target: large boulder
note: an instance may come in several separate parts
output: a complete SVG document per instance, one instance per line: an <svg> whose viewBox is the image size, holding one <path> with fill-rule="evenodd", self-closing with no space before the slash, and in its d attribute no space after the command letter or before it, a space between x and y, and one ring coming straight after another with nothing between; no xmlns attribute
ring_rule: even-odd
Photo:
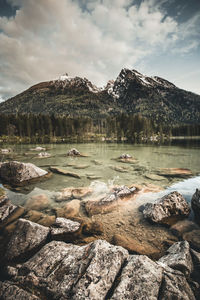
<svg viewBox="0 0 200 300"><path fill-rule="evenodd" d="M196 192L193 194L191 202L192 209L193 209L196 220L200 225L200 190L196 189Z"/></svg>
<svg viewBox="0 0 200 300"><path fill-rule="evenodd" d="M162 280L162 268L146 256L131 255L128 260L127 265L123 269L121 274L119 283L110 299L114 300L125 299L129 300L135 299L139 300L146 299L153 300L157 300L158 298L159 291Z"/></svg>
<svg viewBox="0 0 200 300"><path fill-rule="evenodd" d="M166 224L171 225L181 219L188 216L190 213L190 208L188 204L184 198L181 194L175 191L159 199L154 203L147 203L144 208L143 213L144 218L152 222L162 224Z"/></svg>
<svg viewBox="0 0 200 300"><path fill-rule="evenodd" d="M6 162L1 164L0 167L0 176L1 180L13 185L22 185L31 181L31 180L38 179L47 175L49 173L48 172L38 167L31 163L24 163L16 161L9 161L11 162Z"/></svg>
<svg viewBox="0 0 200 300"><path fill-rule="evenodd" d="M49 229L49 228L32 222L24 219L19 219L16 226L15 230L12 235L7 248L6 255L5 255L7 260L10 261L17 259L24 259L30 255L33 254L42 247L45 243L50 230Z"/></svg>
<svg viewBox="0 0 200 300"><path fill-rule="evenodd" d="M3 300L38 300L42 299L38 297L34 295L19 287L13 283L8 281L2 282L0 280L0 299Z"/></svg>

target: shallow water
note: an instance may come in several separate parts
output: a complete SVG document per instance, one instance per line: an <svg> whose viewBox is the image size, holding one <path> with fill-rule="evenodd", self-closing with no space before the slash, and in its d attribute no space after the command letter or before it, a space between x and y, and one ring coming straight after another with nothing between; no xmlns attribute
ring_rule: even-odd
<svg viewBox="0 0 200 300"><path fill-rule="evenodd" d="M47 152L51 154L51 158L37 158L38 152L29 150L39 145L21 145L9 146L14 152L12 158L19 161L30 162L47 170L49 166L55 165L69 171L81 175L80 179L55 174L49 179L30 186L26 193L21 191L17 193L8 190L8 195L12 202L18 204L23 205L30 196L37 194L47 194L53 203L55 195L62 189L68 187L79 187L92 185L98 193L105 192L109 185L121 185L125 184L127 185L149 183L155 184L164 187L165 191L155 195L151 194L145 195L149 200L174 190L181 192L189 201L196 188L200 186L199 168L200 164L200 144L193 144L170 146L140 145L126 144L89 143L87 144L50 144L41 146L47 148ZM189 168L194 174L194 178L185 180L176 178L165 178L160 181L150 180L144 175L151 174L156 174L159 168ZM124 153L128 153L138 161L134 164L129 164L116 161L115 159ZM66 156L67 151L72 148L76 148L82 153L87 154L89 157L72 157ZM112 169L117 167L117 170Z"/></svg>

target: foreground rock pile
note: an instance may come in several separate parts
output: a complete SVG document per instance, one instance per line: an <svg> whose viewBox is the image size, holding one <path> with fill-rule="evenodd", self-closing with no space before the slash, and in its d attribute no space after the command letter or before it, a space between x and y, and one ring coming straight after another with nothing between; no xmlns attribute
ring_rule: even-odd
<svg viewBox="0 0 200 300"><path fill-rule="evenodd" d="M61 241L57 241L53 240L55 235L54 231L56 227L48 228L23 219L20 219L7 246L7 250L4 258L1 264L1 274L3 274L0 283L0 299L4 300L39 299L121 299L182 299L191 300L199 299L200 295L199 285L200 283L200 254L189 247L189 243L185 241L178 242L172 245L168 250L165 256L156 261L154 261L144 255L129 255L127 250L119 246L112 245L104 240L97 240L84 246L79 246ZM55 226L62 226L67 230L78 230L78 224L62 219L56 221ZM22 252L26 260L22 261Z"/></svg>

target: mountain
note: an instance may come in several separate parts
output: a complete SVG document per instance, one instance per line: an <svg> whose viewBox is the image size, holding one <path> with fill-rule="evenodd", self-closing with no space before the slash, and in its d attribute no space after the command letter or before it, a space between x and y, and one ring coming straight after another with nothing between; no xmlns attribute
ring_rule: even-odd
<svg viewBox="0 0 200 300"><path fill-rule="evenodd" d="M200 96L191 92L180 89L170 82L160 77L149 77L142 74L135 70L131 70L123 68L115 81L110 80L104 88L97 87L85 78L75 77L71 77L67 75L60 76L57 80L39 83L31 87L27 90L15 96L0 104L0 112L7 114L14 113L53 114L66 115L72 117L82 116L97 119L104 117L116 115L123 113L131 115L140 113L144 117L150 118L158 122L174 124L182 123L195 124L200 122Z"/></svg>

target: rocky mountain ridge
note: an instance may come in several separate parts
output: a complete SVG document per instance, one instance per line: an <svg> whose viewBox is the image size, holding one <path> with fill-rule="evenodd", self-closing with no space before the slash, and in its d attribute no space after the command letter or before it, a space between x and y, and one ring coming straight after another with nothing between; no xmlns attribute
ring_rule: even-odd
<svg viewBox="0 0 200 300"><path fill-rule="evenodd" d="M55 80L40 83L35 85L18 95L0 104L1 113L9 114L12 113L54 114L65 115L71 117L89 117L93 119L105 118L109 116L115 116L123 113L129 115L140 114L145 117L152 119L158 122L167 122L171 124L178 123L196 124L200 122L200 96L196 94L180 89L170 82L157 76L151 77L146 76L135 70L131 70L123 68L115 81L110 80L105 87L99 88L90 82L88 79L79 77L71 77L66 74Z"/></svg>

